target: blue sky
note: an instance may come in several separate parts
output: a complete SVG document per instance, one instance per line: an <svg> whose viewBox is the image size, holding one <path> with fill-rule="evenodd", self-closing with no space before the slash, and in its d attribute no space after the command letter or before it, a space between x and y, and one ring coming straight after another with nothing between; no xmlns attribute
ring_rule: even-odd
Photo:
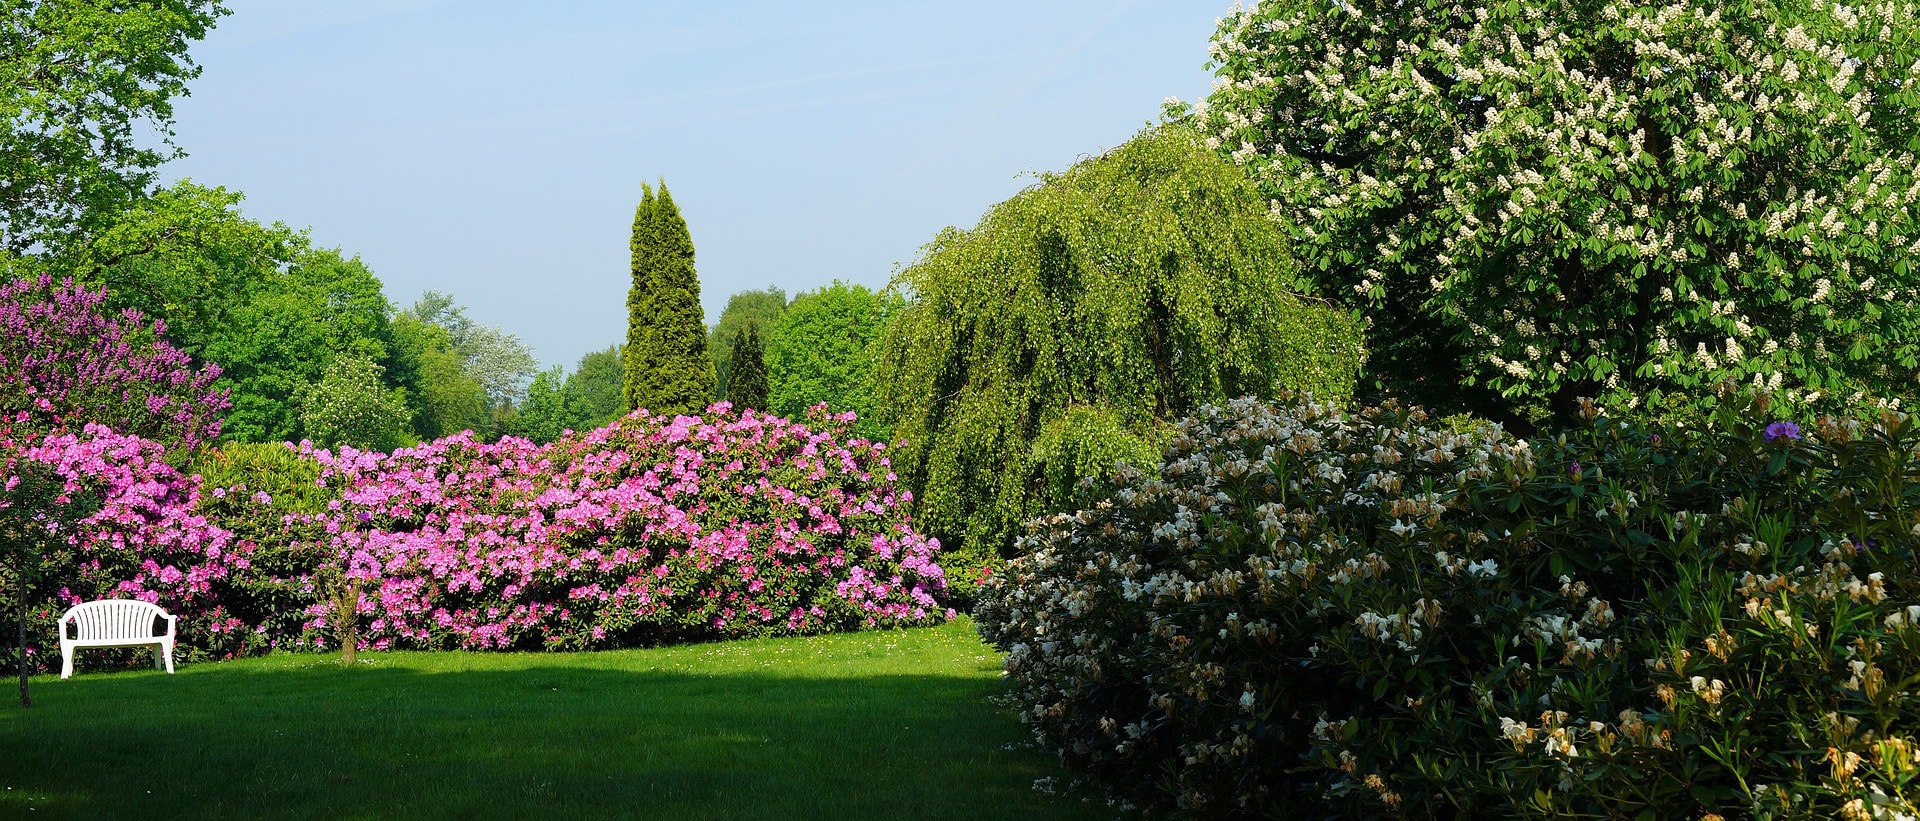
<svg viewBox="0 0 1920 821"><path fill-rule="evenodd" d="M1232 0L881 2L454 2L333 0L323 3L229 0L234 13L191 52L205 71L176 109L176 141L191 155L166 167L171 176L243 191L247 216L311 229L315 242L362 256L401 306L428 288L452 292L475 319L520 335L545 365L566 364L624 338L628 234L641 183L664 177L691 228L709 323L735 291L776 285L793 294L839 279L880 287L945 225L972 226L988 207L1031 183L1026 172L1058 169L1124 141L1154 118L1168 95L1192 101L1212 85L1205 64L1208 38Z"/></svg>

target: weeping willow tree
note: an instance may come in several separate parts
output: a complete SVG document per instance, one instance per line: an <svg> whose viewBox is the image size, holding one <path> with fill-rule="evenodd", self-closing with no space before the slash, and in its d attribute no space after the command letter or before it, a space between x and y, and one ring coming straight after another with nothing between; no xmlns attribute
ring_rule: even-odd
<svg viewBox="0 0 1920 821"><path fill-rule="evenodd" d="M966 554L1009 553L1022 521L1072 505L1080 478L1106 476L1117 459L1148 466L1156 462L1172 422L1208 403L1244 395L1270 396L1283 388L1335 399L1350 396L1363 356L1359 319L1291 293L1296 270L1284 229L1267 217L1265 200L1239 168L1209 151L1191 130L1166 124L1144 132L1119 148L1054 175L993 208L972 231L945 229L892 284L913 299L889 326L876 352L877 405L904 446L892 458L896 470L915 496L915 522Z"/></svg>

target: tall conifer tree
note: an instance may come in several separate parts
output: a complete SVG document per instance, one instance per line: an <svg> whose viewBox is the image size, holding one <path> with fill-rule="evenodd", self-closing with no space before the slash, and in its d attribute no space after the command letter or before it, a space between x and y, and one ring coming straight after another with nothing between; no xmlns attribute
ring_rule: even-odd
<svg viewBox="0 0 1920 821"><path fill-rule="evenodd" d="M631 243L633 286L629 296L629 328L625 362L624 394L630 408L643 407L660 414L694 413L703 409L714 391L714 370L706 349L706 332L694 262L694 247L685 222L662 181L657 195L647 186L636 215Z"/></svg>
<svg viewBox="0 0 1920 821"><path fill-rule="evenodd" d="M735 337L730 354L730 376L727 387L727 399L736 408L767 409L769 388L767 369L764 362L763 348L755 323L749 322L745 329Z"/></svg>
<svg viewBox="0 0 1920 821"><path fill-rule="evenodd" d="M645 351L652 351L657 347L650 338L653 327L650 319L653 313L651 301L652 287L650 280L652 248L651 229L655 200L652 186L643 183L643 198L636 210L630 237L630 262L631 284L627 300L629 323L623 365L622 393L629 412L643 405L645 380L648 374Z"/></svg>

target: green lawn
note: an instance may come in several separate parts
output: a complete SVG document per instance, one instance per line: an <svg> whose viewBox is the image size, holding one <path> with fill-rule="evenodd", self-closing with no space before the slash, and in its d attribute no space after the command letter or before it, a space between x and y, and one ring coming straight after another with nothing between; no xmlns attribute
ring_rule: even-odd
<svg viewBox="0 0 1920 821"><path fill-rule="evenodd" d="M354 669L341 669L336 656L293 654L181 668L175 677L149 671L94 673L34 680L34 708L0 707L0 817L553 818L1106 818L1114 814L1103 806L1034 792L1034 778L1063 775L1049 756L1015 745L1026 738L1015 717L989 702L1000 690L998 657L962 622L930 629L577 654L368 653Z"/></svg>

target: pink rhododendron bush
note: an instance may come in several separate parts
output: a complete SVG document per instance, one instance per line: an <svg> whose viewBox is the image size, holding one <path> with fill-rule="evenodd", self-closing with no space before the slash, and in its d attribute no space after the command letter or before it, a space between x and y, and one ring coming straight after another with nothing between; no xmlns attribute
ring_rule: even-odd
<svg viewBox="0 0 1920 821"><path fill-rule="evenodd" d="M390 454L316 451L321 482L339 495L322 514L289 516L291 526L323 533L310 551L344 563L343 576L360 586L359 635L367 647L577 649L920 624L952 617L938 602L946 581L934 557L939 545L911 528L881 444L840 439L852 417L813 414L805 425L753 412L736 413L723 403L701 417L659 417L643 411L545 447L512 438L484 445L463 434ZM325 646L333 606L312 598L303 640Z"/></svg>
<svg viewBox="0 0 1920 821"><path fill-rule="evenodd" d="M0 499L0 519L6 520L6 599L11 617L19 574L24 568L31 584L28 594L29 649L36 667L47 670L58 663L56 619L71 604L98 598L135 598L160 602L181 619L180 632L199 653L232 651L219 636L242 626L220 602L232 576L248 572L250 545L237 544L230 533L198 512L199 478L182 475L163 460L163 448L157 443L89 423L81 432L17 438L17 429L0 429L0 471L5 477ZM36 476L49 480L50 498L33 498L27 491ZM75 521L43 515L49 508L86 511Z"/></svg>
<svg viewBox="0 0 1920 821"><path fill-rule="evenodd" d="M701 417L664 418L641 412L544 447L513 438L486 445L465 434L390 453L249 445L203 455L193 466L215 480L182 474L162 461L160 445L90 424L81 435L58 434L32 445L0 439L0 452L49 466L70 486L103 500L97 510L50 541L32 588L33 633L56 647L52 622L68 605L97 597L134 597L158 602L183 619L180 636L186 657L227 657L277 647L335 647L341 618L327 580L343 581L357 591L357 646L372 648L581 649L923 624L950 619L937 543L911 528L881 444L841 437L852 418L816 413L803 424L719 405Z"/></svg>
<svg viewBox="0 0 1920 821"><path fill-rule="evenodd" d="M1080 512L1037 521L1021 556L984 586L975 616L983 634L1001 648L1022 717L1043 744L1117 791L1201 817L1346 818L1915 818L1920 799L1920 428L1898 413L1867 421L1794 417L1761 398L1725 401L1708 426L1667 427L1610 419L1588 407L1589 420L1557 436L1518 441L1492 426L1441 425L1404 406L1346 409L1321 403L1237 401L1183 421L1156 478L1127 472L1112 496Z"/></svg>

